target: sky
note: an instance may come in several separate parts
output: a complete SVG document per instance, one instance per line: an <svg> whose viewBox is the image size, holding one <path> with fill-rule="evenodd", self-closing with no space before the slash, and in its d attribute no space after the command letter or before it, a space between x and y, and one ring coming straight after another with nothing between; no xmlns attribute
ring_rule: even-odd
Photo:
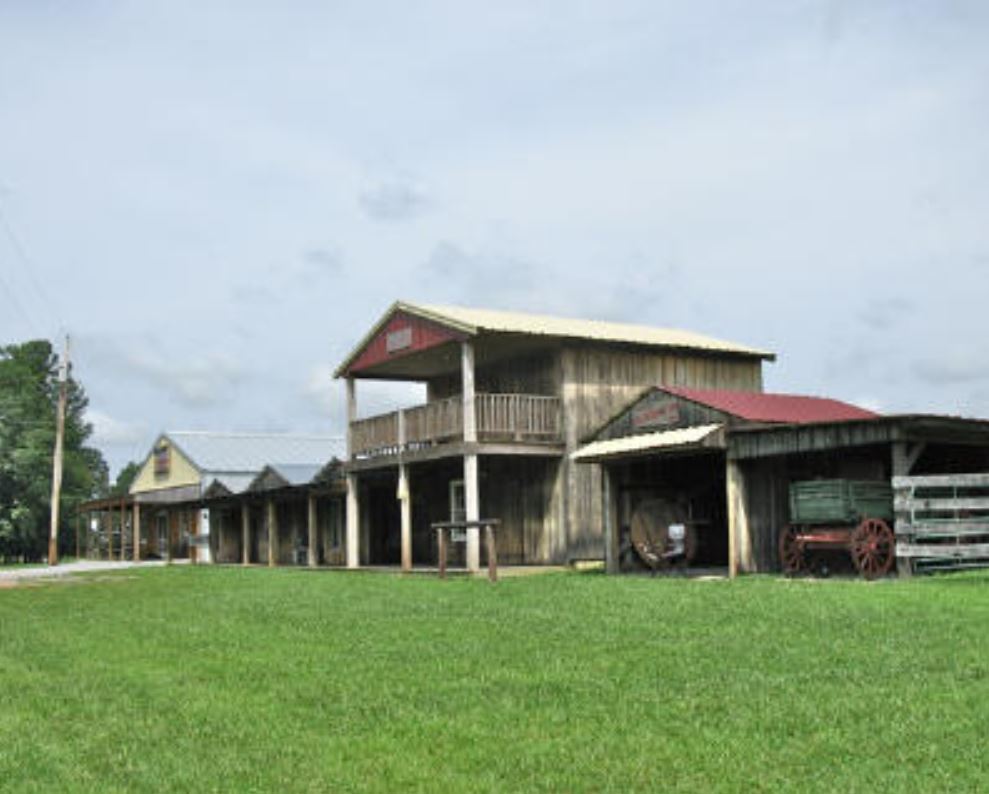
<svg viewBox="0 0 989 794"><path fill-rule="evenodd" d="M93 439L114 469L145 456L159 431L186 429L344 433L345 400L333 370L395 299L537 312L689 329L777 352L765 371L766 390L832 396L886 412L926 412L989 417L989 5L982 0L878 0L518 2L125 2L121 0L0 0L0 344L70 334L74 372L89 394ZM364 415L422 401L420 388L361 384L357 400Z"/></svg>

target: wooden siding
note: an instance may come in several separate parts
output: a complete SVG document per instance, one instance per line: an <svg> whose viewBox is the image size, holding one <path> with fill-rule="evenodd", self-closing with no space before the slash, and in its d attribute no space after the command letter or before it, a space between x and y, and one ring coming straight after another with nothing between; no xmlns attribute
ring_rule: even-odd
<svg viewBox="0 0 989 794"><path fill-rule="evenodd" d="M568 454L576 450L579 444L639 397L649 387L667 385L706 389L762 391L761 360L616 349L598 345L574 345L563 349L560 364L564 422L564 438ZM599 465L574 464L567 457L561 467L555 490L563 511L566 537L553 540L554 561L578 558L603 558L603 511L601 470Z"/></svg>

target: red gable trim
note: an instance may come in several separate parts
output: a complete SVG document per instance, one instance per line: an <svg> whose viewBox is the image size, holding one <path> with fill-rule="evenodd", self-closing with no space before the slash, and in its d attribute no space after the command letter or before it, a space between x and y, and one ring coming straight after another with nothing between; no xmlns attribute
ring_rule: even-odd
<svg viewBox="0 0 989 794"><path fill-rule="evenodd" d="M445 344L452 341L462 341L467 338L465 334L454 331L439 324L405 312L400 311L395 313L374 337L365 345L346 370L346 375L357 374L382 363Z"/></svg>
<svg viewBox="0 0 989 794"><path fill-rule="evenodd" d="M753 392L702 390L679 387L662 387L666 392L752 422L802 424L871 419L879 418L879 414L838 400L806 396Z"/></svg>

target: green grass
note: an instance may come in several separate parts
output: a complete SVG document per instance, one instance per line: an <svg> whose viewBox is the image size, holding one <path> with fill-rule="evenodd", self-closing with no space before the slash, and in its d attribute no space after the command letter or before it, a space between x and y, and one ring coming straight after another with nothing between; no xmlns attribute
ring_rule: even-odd
<svg viewBox="0 0 989 794"><path fill-rule="evenodd" d="M759 578L714 582L561 574L488 582L293 570L177 567L96 577L92 582L0 591L0 788L6 791L658 791L862 791L983 790L989 777L989 576L973 574L899 582L795 581Z"/></svg>

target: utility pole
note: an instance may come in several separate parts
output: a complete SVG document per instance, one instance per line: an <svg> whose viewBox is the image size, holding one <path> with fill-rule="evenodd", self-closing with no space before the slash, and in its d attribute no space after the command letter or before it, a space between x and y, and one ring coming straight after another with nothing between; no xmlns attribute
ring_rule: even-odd
<svg viewBox="0 0 989 794"><path fill-rule="evenodd" d="M66 334L65 342L59 365L59 390L56 423L56 438L54 455L52 489L51 519L48 560L49 565L58 565L58 539L59 511L63 469L64 430L67 396L69 361L69 338Z"/></svg>

